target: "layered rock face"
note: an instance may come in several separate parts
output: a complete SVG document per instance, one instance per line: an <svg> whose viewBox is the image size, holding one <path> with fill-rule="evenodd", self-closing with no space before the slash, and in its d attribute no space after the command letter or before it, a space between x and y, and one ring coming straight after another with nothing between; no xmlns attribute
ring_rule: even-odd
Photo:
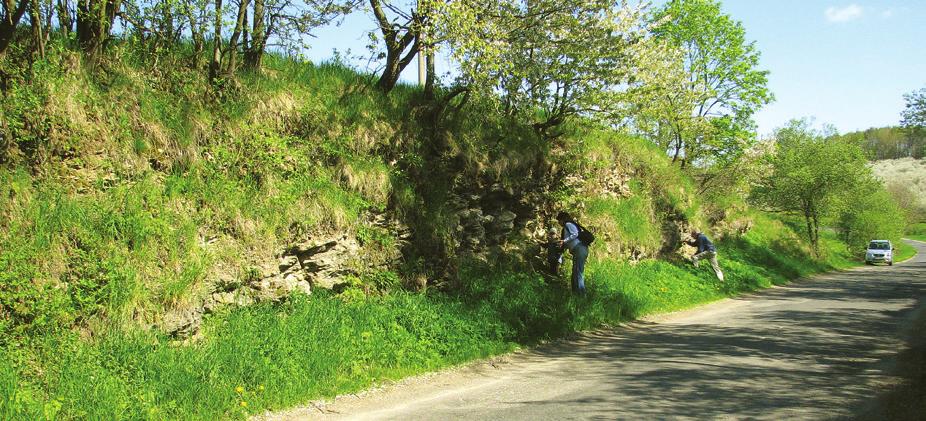
<svg viewBox="0 0 926 421"><path fill-rule="evenodd" d="M348 275L358 275L363 271L385 270L398 265L401 260L401 245L407 242L411 232L400 223L380 214L367 215L369 225L388 231L397 241L394 247L377 247L363 244L353 235L343 234L308 240L292 245L281 250L276 261L247 269L243 276L221 278L213 282L212 290L203 297L198 305L166 315L160 324L160 328L175 338L186 338L196 334L204 316L230 306L245 306L260 302L275 302L283 300L295 293L311 294L313 288L336 289Z"/></svg>

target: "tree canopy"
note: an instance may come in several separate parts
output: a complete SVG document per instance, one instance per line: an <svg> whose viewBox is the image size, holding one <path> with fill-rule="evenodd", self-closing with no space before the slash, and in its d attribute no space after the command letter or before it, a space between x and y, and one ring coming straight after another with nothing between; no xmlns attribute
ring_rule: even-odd
<svg viewBox="0 0 926 421"><path fill-rule="evenodd" d="M904 95L906 105L902 115L901 125L906 129L911 156L918 158L926 157L926 88L908 93Z"/></svg>
<svg viewBox="0 0 926 421"><path fill-rule="evenodd" d="M714 0L671 0L651 15L655 37L679 51L676 64L681 70L672 77L654 78L638 87L637 103L640 110L637 127L657 139L676 161L709 163L734 161L755 140L755 129L752 117L761 107L769 103L773 98L767 87L767 71L759 70L759 54L754 42L747 41L744 26L722 11L720 3Z"/></svg>
<svg viewBox="0 0 926 421"><path fill-rule="evenodd" d="M442 33L450 43L452 57L461 65L462 83L496 97L507 113L524 119L542 133L554 136L553 130L571 117L580 115L590 118L612 121L620 111L623 90L657 55L645 16L645 6L598 0L543 0L537 1L504 0L492 2L455 2L444 5L447 18L441 27Z"/></svg>
<svg viewBox="0 0 926 421"><path fill-rule="evenodd" d="M834 138L827 133L813 129L809 120L792 120L789 124L775 132L775 150L767 156L764 164L766 168L765 175L752 190L752 198L754 202L768 209L789 213L803 218L807 237L814 250L819 250L819 231L826 219L836 216L847 203L850 193L863 189L869 192L872 187L873 177L863 152L857 145Z"/></svg>

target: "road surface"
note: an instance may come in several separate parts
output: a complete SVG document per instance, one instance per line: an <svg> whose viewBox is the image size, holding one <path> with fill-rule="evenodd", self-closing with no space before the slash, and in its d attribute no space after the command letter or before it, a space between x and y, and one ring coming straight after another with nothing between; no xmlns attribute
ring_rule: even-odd
<svg viewBox="0 0 926 421"><path fill-rule="evenodd" d="M916 320L926 316L926 243L912 243L920 252L913 260L891 266L866 267L824 275L686 311L637 322L611 330L583 334L579 337L440 373L410 379L358 395L346 396L271 415L265 419L284 420L320 419L399 420L498 419L512 420L609 419L825 419L853 417L871 409L878 394L898 383L896 357L906 346Z"/></svg>

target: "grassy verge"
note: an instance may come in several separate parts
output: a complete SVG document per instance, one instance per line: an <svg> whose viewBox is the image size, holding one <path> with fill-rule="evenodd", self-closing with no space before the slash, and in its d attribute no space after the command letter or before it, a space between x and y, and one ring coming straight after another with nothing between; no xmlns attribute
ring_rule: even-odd
<svg viewBox="0 0 926 421"><path fill-rule="evenodd" d="M743 292L787 282L793 278L851 264L838 243L827 239L827 260L814 261L786 225L764 218L744 237L717 242L727 281L720 283L706 266L696 269L684 261L647 260L634 265L603 256L595 248L588 272L590 294L583 299L571 296L566 279L551 279L505 266L467 265L462 271L463 284L456 295L400 293L348 300L323 294L295 297L283 304L254 306L211 317L205 326L204 341L181 347L156 334L136 331L110 331L88 340L73 333L45 336L20 347L6 347L0 368L0 418L28 418L153 419L174 418L197 419L240 418L269 409L285 408L310 400L363 389L386 379L395 379L505 352L574 331L614 323L652 313L676 310Z"/></svg>
<svg viewBox="0 0 926 421"><path fill-rule="evenodd" d="M894 262L902 262L908 260L916 255L917 253L916 249L912 246L906 243L901 241L896 243L896 252L894 256Z"/></svg>
<svg viewBox="0 0 926 421"><path fill-rule="evenodd" d="M905 235L906 238L922 241L926 242L926 223L916 223L909 226Z"/></svg>

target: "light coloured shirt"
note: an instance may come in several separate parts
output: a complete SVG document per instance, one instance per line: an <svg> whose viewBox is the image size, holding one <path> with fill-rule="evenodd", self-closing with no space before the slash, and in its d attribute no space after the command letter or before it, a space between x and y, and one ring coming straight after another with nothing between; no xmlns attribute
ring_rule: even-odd
<svg viewBox="0 0 926 421"><path fill-rule="evenodd" d="M571 250L577 246L580 242L579 238L578 240L579 231L578 227L572 222L566 222L564 226L563 235L563 240L566 247Z"/></svg>

